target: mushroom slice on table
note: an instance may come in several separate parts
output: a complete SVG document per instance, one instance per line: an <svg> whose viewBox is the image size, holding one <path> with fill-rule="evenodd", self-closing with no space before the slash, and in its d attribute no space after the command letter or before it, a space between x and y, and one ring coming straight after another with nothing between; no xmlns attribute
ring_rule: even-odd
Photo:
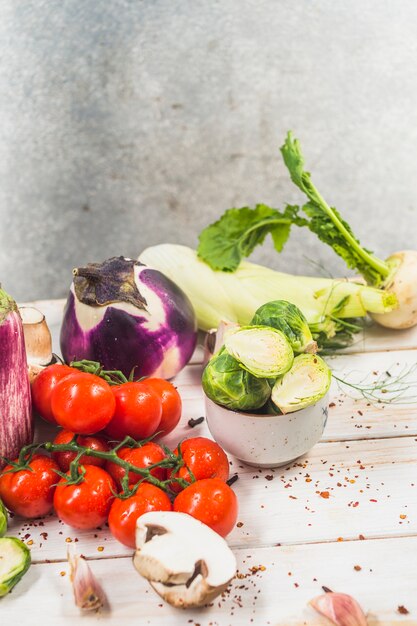
<svg viewBox="0 0 417 626"><path fill-rule="evenodd" d="M175 607L192 607L203 606L225 591L236 572L236 558L223 538L203 523L184 513L167 511L169 512L150 512L143 515L138 519L136 529L136 552L134 558L134 564L138 572L149 581L154 590L166 601Z"/></svg>

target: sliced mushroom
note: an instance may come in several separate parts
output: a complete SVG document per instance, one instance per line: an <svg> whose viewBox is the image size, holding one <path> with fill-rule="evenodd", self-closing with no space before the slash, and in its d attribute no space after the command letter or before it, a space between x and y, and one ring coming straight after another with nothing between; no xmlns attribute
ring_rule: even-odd
<svg viewBox="0 0 417 626"><path fill-rule="evenodd" d="M187 514L168 511L170 512L151 512L143 515L137 520L136 535L136 544L137 548L134 558L134 564L138 572L149 581L154 590L166 601L176 607L192 607L203 606L225 591L236 572L236 558L223 538L204 524Z"/></svg>

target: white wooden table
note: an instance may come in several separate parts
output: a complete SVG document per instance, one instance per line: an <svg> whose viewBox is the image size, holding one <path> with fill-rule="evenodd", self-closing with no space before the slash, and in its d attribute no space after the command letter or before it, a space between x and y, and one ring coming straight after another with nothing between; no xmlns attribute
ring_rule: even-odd
<svg viewBox="0 0 417 626"><path fill-rule="evenodd" d="M10 533L20 536L32 549L33 566L14 591L0 601L1 623L34 624L37 617L43 625L55 626L104 622L109 625L148 624L152 626L182 625L220 626L235 625L318 625L326 622L307 606L309 600L322 592L322 585L354 596L368 614L370 625L417 624L417 404L373 406L344 395L333 384L328 423L322 440L304 457L286 468L258 470L233 460L232 471L240 475L233 487L239 499L239 524L227 538L238 559L239 573L228 593L205 610L177 610L163 603L134 570L130 551L114 540L106 528L92 532L75 531L52 516L40 521L25 522L15 517L10 524ZM417 331L390 332L375 328L368 331L348 352L329 360L331 367L342 375L354 376L409 366L417 362ZM91 567L101 582L109 599L110 611L82 616L74 605L66 558L68 544L77 542L77 550L91 560ZM205 422L191 430L187 424L189 419L203 414L202 392L200 387L201 355L197 350L192 362L175 380L183 399L184 410L180 426L164 440L168 446L187 436L209 435ZM52 331L56 350L63 301L35 303L46 315ZM54 431L43 424L39 426L38 437L51 437ZM409 614L399 614L398 606L405 606ZM414 376L414 392L417 397L417 370Z"/></svg>

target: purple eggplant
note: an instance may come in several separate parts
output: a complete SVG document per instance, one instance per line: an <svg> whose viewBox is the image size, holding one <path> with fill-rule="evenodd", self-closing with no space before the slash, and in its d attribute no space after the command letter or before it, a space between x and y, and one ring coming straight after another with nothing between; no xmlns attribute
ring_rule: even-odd
<svg viewBox="0 0 417 626"><path fill-rule="evenodd" d="M16 303L6 292L0 289L0 401L1 405L0 416L0 469L4 464L3 456L14 460L22 447L32 442L33 438L33 425L30 387L22 322Z"/></svg>
<svg viewBox="0 0 417 626"><path fill-rule="evenodd" d="M73 270L74 278L65 308L60 338L62 355L66 362L76 361L84 359L99 361L107 370L121 370L127 377L135 367L135 377L144 376L173 377L186 365L194 351L197 339L197 325L195 313L189 299L177 285L161 273L148 267L137 261L120 257L114 257L102 263L95 263Z"/></svg>

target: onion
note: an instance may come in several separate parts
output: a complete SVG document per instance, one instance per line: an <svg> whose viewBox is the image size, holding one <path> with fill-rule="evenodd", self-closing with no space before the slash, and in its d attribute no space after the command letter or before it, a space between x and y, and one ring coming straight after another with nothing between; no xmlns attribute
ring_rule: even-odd
<svg viewBox="0 0 417 626"><path fill-rule="evenodd" d="M22 447L32 442L33 438L33 428L30 387L27 366L23 327L16 303L6 292L0 289L0 400L1 404L0 415L0 468L4 466L4 462L1 457L13 459L17 456Z"/></svg>
<svg viewBox="0 0 417 626"><path fill-rule="evenodd" d="M134 260L121 257L114 257L102 263L92 264L73 270L74 278L65 309L60 338L62 354L66 362L84 359L99 361L107 370L121 370L127 377L135 367L135 377L144 376L173 377L186 365L194 351L197 339L197 326L195 314L189 299L177 285L161 273Z"/></svg>

